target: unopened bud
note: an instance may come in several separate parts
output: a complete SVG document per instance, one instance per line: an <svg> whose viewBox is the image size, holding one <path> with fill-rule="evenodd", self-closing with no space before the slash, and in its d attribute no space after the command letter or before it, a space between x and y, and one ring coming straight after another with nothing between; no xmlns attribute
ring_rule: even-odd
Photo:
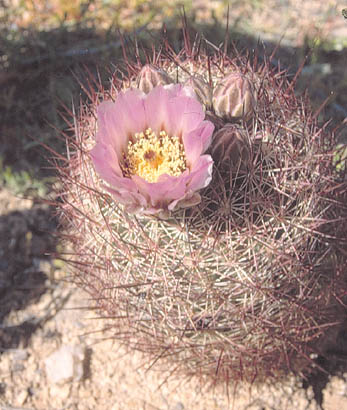
<svg viewBox="0 0 347 410"><path fill-rule="evenodd" d="M253 88L249 80L239 72L232 72L218 82L213 93L213 106L217 115L229 119L238 119L240 118L249 119L253 111L255 103L255 97Z"/></svg>
<svg viewBox="0 0 347 410"><path fill-rule="evenodd" d="M165 71L158 69L153 66L148 64L143 67L140 72L137 78L137 87L142 91L147 94L155 87L159 85L165 85L173 83L173 81L169 75Z"/></svg>
<svg viewBox="0 0 347 410"><path fill-rule="evenodd" d="M192 76L183 84L186 86L190 86L194 91L198 100L203 104L205 108L210 108L212 104L212 90L208 83L200 76Z"/></svg>
<svg viewBox="0 0 347 410"><path fill-rule="evenodd" d="M234 125L227 125L216 132L214 135L211 147L211 155L217 166L224 168L224 165L230 169L245 169L250 158L250 154L245 135L243 135L244 132Z"/></svg>

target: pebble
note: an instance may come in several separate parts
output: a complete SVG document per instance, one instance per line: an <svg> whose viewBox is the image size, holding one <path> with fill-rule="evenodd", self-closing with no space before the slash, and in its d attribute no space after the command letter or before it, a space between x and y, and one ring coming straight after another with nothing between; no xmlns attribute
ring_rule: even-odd
<svg viewBox="0 0 347 410"><path fill-rule="evenodd" d="M13 349L12 352L12 359L15 361L23 361L27 359L29 355L27 351L23 349Z"/></svg>
<svg viewBox="0 0 347 410"><path fill-rule="evenodd" d="M69 385L60 386L56 385L54 385L50 387L50 391L49 392L51 397L56 399L58 398L61 400L66 400L70 395L71 390L71 386Z"/></svg>
<svg viewBox="0 0 347 410"><path fill-rule="evenodd" d="M45 368L48 381L52 383L61 384L68 382L81 380L83 377L83 364L85 357L85 349L80 346L64 345L59 349L57 350L45 359Z"/></svg>
<svg viewBox="0 0 347 410"><path fill-rule="evenodd" d="M169 409L171 410L184 410L185 408L182 402L177 402L174 406Z"/></svg>
<svg viewBox="0 0 347 410"><path fill-rule="evenodd" d="M27 390L22 390L18 395L16 401L18 405L23 405L26 401L29 395L29 394Z"/></svg>

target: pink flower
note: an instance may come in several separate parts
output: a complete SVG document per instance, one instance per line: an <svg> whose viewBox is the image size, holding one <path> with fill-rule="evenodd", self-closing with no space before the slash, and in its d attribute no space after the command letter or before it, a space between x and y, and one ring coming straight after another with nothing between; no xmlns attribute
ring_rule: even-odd
<svg viewBox="0 0 347 410"><path fill-rule="evenodd" d="M166 216L171 211L177 208L195 205L200 202L200 196L197 191L207 186L211 182L213 162L210 155L202 155L210 145L214 126L210 121L204 120L205 114L192 89L178 85L159 85L146 94L136 88L119 93L115 102L107 101L100 104L97 111L98 127L95 146L90 153L96 170L102 179L108 183L107 189L117 201L125 205L126 211L151 215Z"/></svg>

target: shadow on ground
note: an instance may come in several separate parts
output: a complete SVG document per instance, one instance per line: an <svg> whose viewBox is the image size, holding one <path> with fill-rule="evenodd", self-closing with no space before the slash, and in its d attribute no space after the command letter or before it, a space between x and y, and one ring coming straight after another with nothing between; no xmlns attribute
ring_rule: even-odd
<svg viewBox="0 0 347 410"><path fill-rule="evenodd" d="M50 271L50 263L49 254L55 251L56 241L53 234L56 229L56 224L52 217L50 209L39 206L35 206L30 209L13 211L7 214L0 215L0 350L16 348L20 345L27 346L31 335L42 322L38 317L26 317L18 313L25 310L27 306L38 301L43 294L48 291L47 282ZM7 321L9 314L12 320Z"/></svg>

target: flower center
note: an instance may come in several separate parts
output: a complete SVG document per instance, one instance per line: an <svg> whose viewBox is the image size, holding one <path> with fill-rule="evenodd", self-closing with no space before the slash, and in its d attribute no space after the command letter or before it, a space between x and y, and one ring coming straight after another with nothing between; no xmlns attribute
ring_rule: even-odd
<svg viewBox="0 0 347 410"><path fill-rule="evenodd" d="M147 181L152 183L157 181L161 174L166 174L173 176L179 176L186 168L186 160L184 147L177 136L169 137L165 131L161 131L158 135L149 128L143 132L135 134L128 144L127 151L123 153L124 163L122 167L125 176L138 175Z"/></svg>

